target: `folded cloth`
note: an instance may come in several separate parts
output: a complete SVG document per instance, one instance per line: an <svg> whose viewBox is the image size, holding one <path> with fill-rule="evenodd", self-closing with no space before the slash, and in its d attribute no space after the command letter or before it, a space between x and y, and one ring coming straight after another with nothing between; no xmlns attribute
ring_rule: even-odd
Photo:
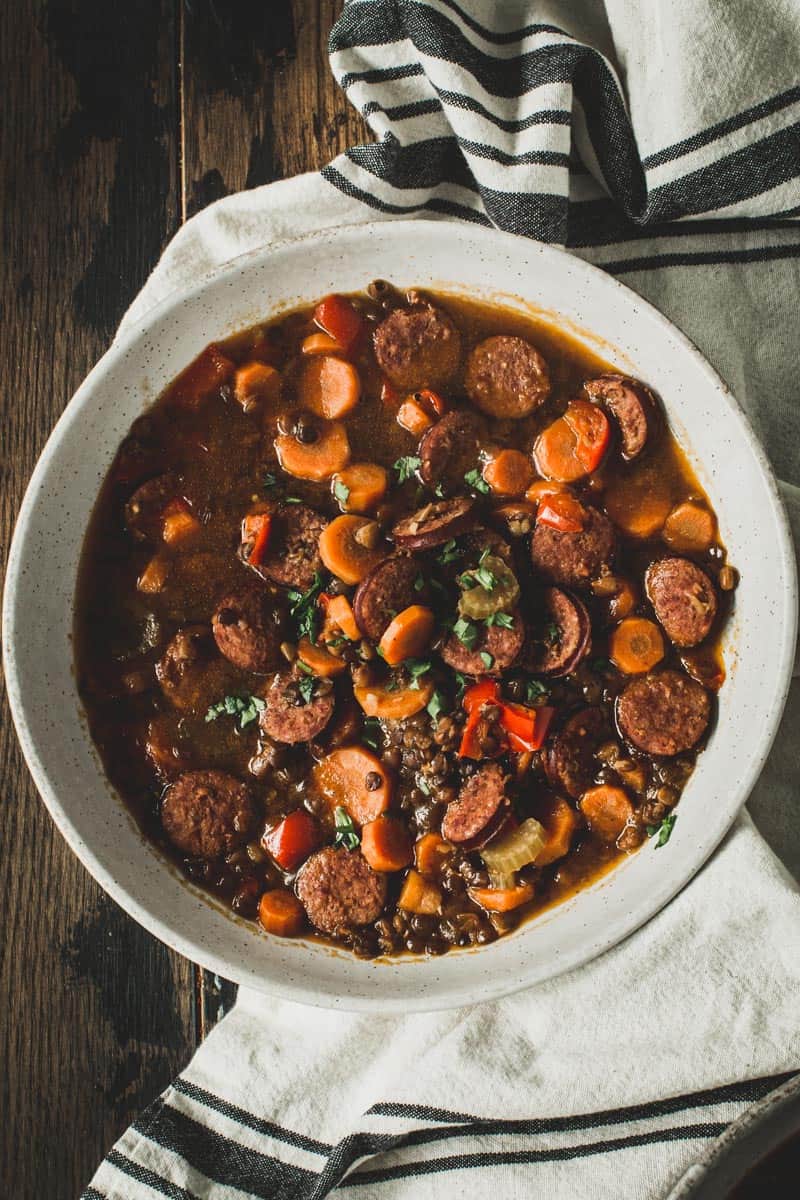
<svg viewBox="0 0 800 1200"><path fill-rule="evenodd" d="M162 298L244 251L322 227L414 214L468 220L559 243L623 278L679 324L715 364L749 413L783 479L800 481L800 352L795 301L800 289L800 146L795 62L800 48L800 10L788 0L764 0L756 22L747 1L677 0L667 8L628 0L494 4L487 0L353 0L331 34L331 63L338 80L380 140L342 154L322 172L225 198L198 215L179 232L122 324L128 328ZM745 815L695 880L646 927L590 965L520 995L474 1008L397 1018L316 1010L244 992L183 1073L110 1150L84 1197L320 1198L331 1193L375 1198L481 1196L648 1200L664 1196L701 1147L752 1102L800 1067L800 897L796 883ZM800 706L793 693L777 745L750 807L795 876L800 874L795 762ZM785 493L800 532L800 491L787 483Z"/></svg>

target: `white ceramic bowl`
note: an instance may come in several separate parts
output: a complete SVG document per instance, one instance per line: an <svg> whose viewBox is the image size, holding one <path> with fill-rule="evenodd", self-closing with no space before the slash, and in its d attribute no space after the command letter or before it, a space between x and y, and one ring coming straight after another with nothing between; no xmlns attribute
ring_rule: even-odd
<svg viewBox="0 0 800 1200"><path fill-rule="evenodd" d="M789 681L795 636L796 578L788 527L770 470L751 430L726 388L692 345L665 318L610 276L556 249L500 233L451 223L398 221L326 232L242 257L189 291L168 299L114 345L75 394L45 448L24 499L11 551L4 606L5 666L13 715L31 773L62 834L93 876L140 923L176 950L225 977L273 994L324 1006L402 1011L452 1007L503 995L587 962L641 925L686 884L725 834L758 775L778 725ZM734 613L724 636L729 677L720 696L718 725L680 802L680 816L667 849L646 846L598 884L489 947L434 959L371 963L313 944L275 939L260 934L193 888L143 840L125 808L107 783L89 738L74 682L71 634L76 569L90 512L113 455L133 420L206 343L333 290L358 290L377 277L545 310L591 346L655 388L719 515L723 538L741 575Z"/></svg>

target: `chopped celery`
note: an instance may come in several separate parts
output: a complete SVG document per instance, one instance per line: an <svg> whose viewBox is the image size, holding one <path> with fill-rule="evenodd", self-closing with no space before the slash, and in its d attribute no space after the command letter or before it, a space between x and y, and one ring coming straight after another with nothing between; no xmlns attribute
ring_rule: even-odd
<svg viewBox="0 0 800 1200"><path fill-rule="evenodd" d="M546 843L546 832L540 822L533 818L528 818L509 833L495 840L481 850L481 855L489 871L493 888L507 888L515 885L515 872L525 866L534 862Z"/></svg>

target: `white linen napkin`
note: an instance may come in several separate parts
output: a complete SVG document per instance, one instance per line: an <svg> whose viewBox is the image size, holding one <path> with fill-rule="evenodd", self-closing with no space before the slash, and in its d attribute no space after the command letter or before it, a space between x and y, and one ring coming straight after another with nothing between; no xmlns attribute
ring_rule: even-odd
<svg viewBox="0 0 800 1200"><path fill-rule="evenodd" d="M747 410L783 479L800 482L800 348L796 315L800 281L799 88L800 9L788 0L764 0L756 22L746 0L721 6L710 0L677 0L667 8L629 0L493 4L488 0L353 0L331 34L331 67L380 140L342 155L324 171L225 198L195 217L176 236L122 324L127 328L163 297L246 250L317 229L402 214L468 219L562 244L620 276L674 320L707 354ZM546 1195L554 1200L652 1200L665 1194L704 1143L800 1064L800 896L796 883L745 815L695 880L647 926L585 968L509 999L468 1009L404 1018L325 1012L240 991L238 1001L176 1081L121 1138L99 1168L84 1197L317 1198L336 1193L380 1199ZM800 702L794 691L778 742L750 804L760 825L796 876L800 872L796 755ZM786 484L790 512L800 532L800 491Z"/></svg>

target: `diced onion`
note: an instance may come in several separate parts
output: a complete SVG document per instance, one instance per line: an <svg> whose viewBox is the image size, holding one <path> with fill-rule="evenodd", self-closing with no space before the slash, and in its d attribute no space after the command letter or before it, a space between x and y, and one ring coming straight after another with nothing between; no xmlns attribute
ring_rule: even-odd
<svg viewBox="0 0 800 1200"><path fill-rule="evenodd" d="M546 843L546 831L539 821L529 817L509 833L495 840L481 850L481 855L488 869L493 887L511 887L515 884L514 873L525 866L534 862Z"/></svg>

